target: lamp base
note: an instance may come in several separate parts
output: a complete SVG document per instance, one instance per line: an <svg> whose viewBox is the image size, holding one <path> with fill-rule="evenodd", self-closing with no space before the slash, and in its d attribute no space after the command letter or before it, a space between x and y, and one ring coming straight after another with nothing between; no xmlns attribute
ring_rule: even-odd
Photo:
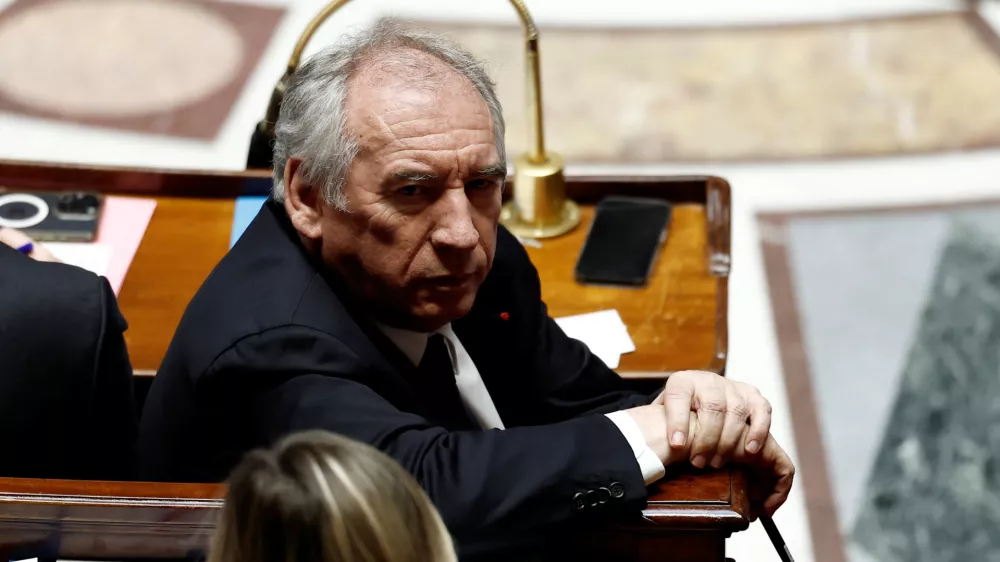
<svg viewBox="0 0 1000 562"><path fill-rule="evenodd" d="M566 199L563 204L558 220L547 224L538 224L525 222L520 216L513 200L502 207L500 219L501 223L516 236L524 238L540 239L551 238L567 233L579 225L581 218L579 208L573 201Z"/></svg>
<svg viewBox="0 0 1000 562"><path fill-rule="evenodd" d="M560 155L550 151L539 161L533 160L528 153L521 154L514 160L514 197L502 208L500 220L510 231L519 237L541 239L554 237L567 233L580 223L580 212L578 206L565 196L564 162Z"/></svg>

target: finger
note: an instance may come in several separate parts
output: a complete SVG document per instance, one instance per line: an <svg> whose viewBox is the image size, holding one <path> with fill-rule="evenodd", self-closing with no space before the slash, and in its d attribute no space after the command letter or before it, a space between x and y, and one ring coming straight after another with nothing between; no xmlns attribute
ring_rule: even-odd
<svg viewBox="0 0 1000 562"><path fill-rule="evenodd" d="M688 442L689 421L694 399L694 382L686 372L676 372L669 377L663 393L663 403L666 410L666 417L667 433L670 445L674 449L683 448Z"/></svg>
<svg viewBox="0 0 1000 562"><path fill-rule="evenodd" d="M0 229L0 242L1 242L13 248L19 248L29 243L33 243L32 239L20 231L5 227Z"/></svg>
<svg viewBox="0 0 1000 562"><path fill-rule="evenodd" d="M787 501L792 485L794 476L790 474L781 478L776 484L774 490L769 496L765 502L763 507L763 511L766 515L771 516Z"/></svg>
<svg viewBox="0 0 1000 562"><path fill-rule="evenodd" d="M0 228L0 242L4 243L12 248L20 248L31 243L31 250L27 256L38 261L60 261L47 248L31 239L31 237L19 230L11 228Z"/></svg>
<svg viewBox="0 0 1000 562"><path fill-rule="evenodd" d="M774 483L763 505L764 512L769 516L773 515L778 508L786 502L794 480L795 469L791 460L772 436L765 444L765 451L762 455L771 466L770 475Z"/></svg>
<svg viewBox="0 0 1000 562"><path fill-rule="evenodd" d="M46 247L40 244L19 230L8 228L0 228L0 242L13 248L18 249L30 244L32 248L26 255L38 261L53 262L59 261Z"/></svg>
<svg viewBox="0 0 1000 562"><path fill-rule="evenodd" d="M41 244L33 243L33 249L29 256L38 261L49 262L58 262L58 259L48 248Z"/></svg>
<svg viewBox="0 0 1000 562"><path fill-rule="evenodd" d="M758 453L762 449L761 445L768 440L771 422L772 408L769 401L765 399L755 387L742 383L737 383L738 388L745 399L749 412L750 427L746 439L746 452L752 455Z"/></svg>
<svg viewBox="0 0 1000 562"><path fill-rule="evenodd" d="M696 382L695 399L695 409L698 421L698 429L691 447L691 463L697 468L702 468L715 456L725 423L727 408L727 401L725 387L726 380L714 374L706 373Z"/></svg>
<svg viewBox="0 0 1000 562"><path fill-rule="evenodd" d="M747 427L747 419L749 412L746 399L735 384L725 384L726 398L727 402L724 423L715 455L710 464L714 468L720 468L732 458L738 446L742 446L744 434Z"/></svg>
<svg viewBox="0 0 1000 562"><path fill-rule="evenodd" d="M665 466L681 463L685 464L690 462L690 446L676 448L670 448L667 457L664 461ZM697 416L694 411L689 411L687 439L686 440L688 444L692 443L695 435L697 434Z"/></svg>

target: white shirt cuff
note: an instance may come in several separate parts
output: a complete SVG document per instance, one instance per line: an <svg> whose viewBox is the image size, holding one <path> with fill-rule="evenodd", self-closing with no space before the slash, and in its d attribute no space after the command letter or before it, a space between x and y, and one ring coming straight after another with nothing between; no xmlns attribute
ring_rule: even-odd
<svg viewBox="0 0 1000 562"><path fill-rule="evenodd" d="M619 429L630 445L641 472L646 485L655 482L664 476L666 469L653 450L649 448L637 423L626 411L617 411L606 415Z"/></svg>

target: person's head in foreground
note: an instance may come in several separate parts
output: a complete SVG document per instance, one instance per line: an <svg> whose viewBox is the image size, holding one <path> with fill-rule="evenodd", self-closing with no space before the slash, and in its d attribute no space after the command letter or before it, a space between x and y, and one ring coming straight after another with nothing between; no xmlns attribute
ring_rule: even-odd
<svg viewBox="0 0 1000 562"><path fill-rule="evenodd" d="M453 562L456 558L451 539L437 511L415 480L391 458L369 445L324 431L309 431L287 437L269 450L257 450L249 453L230 475L225 503L208 562Z"/></svg>
<svg viewBox="0 0 1000 562"><path fill-rule="evenodd" d="M356 300L382 323L420 331L432 331L467 314L493 262L506 168L503 116L492 83L479 61L458 46L438 36L405 29L388 20L311 58L291 78L277 123L274 156L275 199L281 202L307 249L343 280Z"/></svg>

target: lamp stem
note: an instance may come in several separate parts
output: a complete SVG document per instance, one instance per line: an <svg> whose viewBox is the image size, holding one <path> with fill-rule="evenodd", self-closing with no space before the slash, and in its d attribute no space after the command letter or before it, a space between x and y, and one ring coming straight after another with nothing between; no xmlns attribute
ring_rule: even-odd
<svg viewBox="0 0 1000 562"><path fill-rule="evenodd" d="M526 49L526 72L528 121L530 156L532 163L541 164L546 161L545 141L544 136L542 95L538 46L537 36L527 40Z"/></svg>

